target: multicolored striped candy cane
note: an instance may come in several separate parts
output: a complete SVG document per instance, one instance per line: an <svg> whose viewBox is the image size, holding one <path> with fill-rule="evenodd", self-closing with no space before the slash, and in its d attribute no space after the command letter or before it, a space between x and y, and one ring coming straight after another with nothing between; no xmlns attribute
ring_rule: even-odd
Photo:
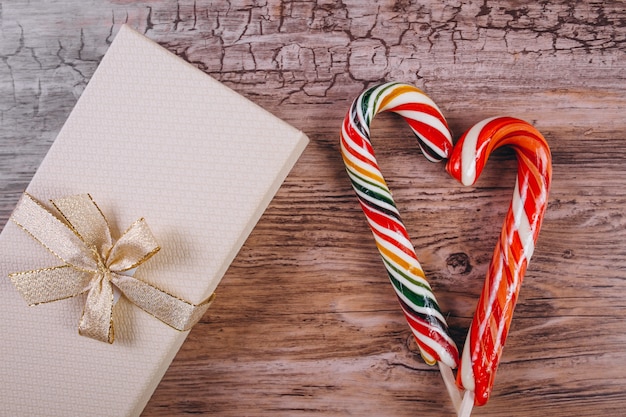
<svg viewBox="0 0 626 417"><path fill-rule="evenodd" d="M458 361L458 351L454 342L448 333L447 324L418 260L415 251L391 194L378 165L370 140L370 124L375 115L381 112L394 112L403 117L415 134L425 156L433 162L446 158L452 150L452 140L446 121L435 103L420 90L410 85L398 83L387 83L367 89L353 103L343 122L341 137L341 150L346 169L375 239L378 248L406 318L416 339L421 355L428 364L442 363L451 368L455 368Z"/></svg>
<svg viewBox="0 0 626 417"><path fill-rule="evenodd" d="M468 415L472 405L484 405L488 400L511 321L514 309L525 272L535 247L547 203L552 171L550 148L541 133L524 121L509 117L498 117L485 120L477 124L464 134L454 148L447 165L448 172L465 185L473 185L482 171L490 154L499 147L510 146L515 150L518 162L518 172L512 201L505 219L499 241L496 246L463 352L457 378L457 384L466 390L461 409Z"/></svg>

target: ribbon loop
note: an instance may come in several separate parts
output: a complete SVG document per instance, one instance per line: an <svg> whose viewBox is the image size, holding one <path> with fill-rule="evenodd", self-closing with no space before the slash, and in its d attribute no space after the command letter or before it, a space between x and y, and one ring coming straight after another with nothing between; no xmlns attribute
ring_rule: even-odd
<svg viewBox="0 0 626 417"><path fill-rule="evenodd" d="M60 266L13 273L9 277L18 291L30 305L50 302L72 297L87 292L86 302L79 324L79 334L104 342L113 343L114 331L112 318L114 305L114 286L131 302L168 325L180 331L188 330L200 319L211 303L213 295L198 305L182 300L132 276L122 275L142 264L160 250L157 242L143 218L133 223L117 242L113 242L106 219L89 194L61 198L51 202L66 222L62 221L26 193L12 215L11 220L66 264Z"/></svg>
<svg viewBox="0 0 626 417"><path fill-rule="evenodd" d="M112 271L119 272L127 271L136 267L150 258L160 249L157 242L144 219L142 218L131 225L129 228L115 244L111 250L106 261L108 266Z"/></svg>
<svg viewBox="0 0 626 417"><path fill-rule="evenodd" d="M63 217L71 228L85 244L87 247L94 248L101 254L107 254L112 246L112 240L108 223L101 211L89 194L81 194L83 195L70 196L52 200L51 202Z"/></svg>
<svg viewBox="0 0 626 417"><path fill-rule="evenodd" d="M29 194L25 193L11 216L11 220L31 236L49 251L66 264L82 270L95 271L97 266L92 257L91 251L83 242L77 234L34 199Z"/></svg>

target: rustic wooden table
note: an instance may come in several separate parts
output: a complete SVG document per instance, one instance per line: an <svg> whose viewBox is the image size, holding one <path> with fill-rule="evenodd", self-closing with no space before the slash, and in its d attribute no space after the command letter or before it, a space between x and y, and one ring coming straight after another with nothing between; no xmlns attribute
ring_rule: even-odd
<svg viewBox="0 0 626 417"><path fill-rule="evenodd" d="M472 124L492 115L512 115L532 122L547 137L554 155L554 180L544 226L523 286L490 403L474 411L475 416L579 416L622 415L626 406L626 125L626 7L623 1L456 1L403 0L370 2L326 0L268 1L185 0L119 1L0 1L0 226L3 225L122 23L133 27L309 135L310 144L226 274L214 305L190 334L143 413L145 417L193 414L227 416L415 416L453 415L453 410L437 370L422 363L343 168L338 143L340 124L351 102L364 88L394 79L418 85L440 105L457 137ZM512 190L516 163L512 152L498 152L475 187L464 188L446 176L443 165L425 162L407 128L396 116L380 115L374 123L373 136L378 155L421 260L447 316L457 343L462 345Z"/></svg>

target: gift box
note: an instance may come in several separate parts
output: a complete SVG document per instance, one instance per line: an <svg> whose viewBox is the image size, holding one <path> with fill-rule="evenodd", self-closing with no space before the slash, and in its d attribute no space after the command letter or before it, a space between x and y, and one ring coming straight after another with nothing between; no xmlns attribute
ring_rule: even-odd
<svg viewBox="0 0 626 417"><path fill-rule="evenodd" d="M85 89L0 236L0 382L1 416L123 416L140 414L189 331L184 328L202 315L226 270L308 142L305 135L130 28L123 26ZM50 281L58 276L75 286L78 279L86 290L70 297ZM111 297L101 295L108 282L114 291L111 314L98 303ZM86 258L87 267L76 267L71 259L76 251ZM178 326L179 307L196 309ZM125 262L118 259L123 248L129 256ZM103 242L109 234L114 244Z"/></svg>

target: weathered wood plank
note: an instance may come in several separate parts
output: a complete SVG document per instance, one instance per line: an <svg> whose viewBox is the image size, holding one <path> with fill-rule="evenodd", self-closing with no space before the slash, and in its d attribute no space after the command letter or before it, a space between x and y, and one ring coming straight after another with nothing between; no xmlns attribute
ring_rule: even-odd
<svg viewBox="0 0 626 417"><path fill-rule="evenodd" d="M58 2L0 2L0 221L3 225L122 23L127 23L242 94L306 132L312 141L227 273L213 307L191 333L146 409L145 417L191 414L275 416L328 415L438 416L453 413L437 371L421 362L339 158L338 135L340 123L352 99L368 86L384 80L406 81L425 89L444 111L456 136L483 118L506 113L528 120L544 133L554 153L554 178L549 207L538 246L528 270L490 403L473 415L571 416L620 415L626 404L624 369L626 365L626 190L626 120L626 12L622 1L471 2L467 1L229 1L221 0ZM462 188L447 177L443 166L425 162L407 129L395 116L380 115L373 124L373 143L418 253L452 327L457 344L462 344L512 190L516 162L510 152L497 153L475 187Z"/></svg>

